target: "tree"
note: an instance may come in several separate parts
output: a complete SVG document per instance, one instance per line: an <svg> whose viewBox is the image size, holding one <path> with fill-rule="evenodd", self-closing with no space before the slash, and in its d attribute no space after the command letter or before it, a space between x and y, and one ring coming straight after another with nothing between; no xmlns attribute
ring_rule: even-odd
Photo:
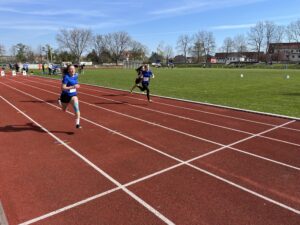
<svg viewBox="0 0 300 225"><path fill-rule="evenodd" d="M43 46L42 45L38 45L37 50L36 50L39 60L40 63L43 63L44 60L42 59L44 59L43 54Z"/></svg>
<svg viewBox="0 0 300 225"><path fill-rule="evenodd" d="M113 61L118 65L118 61L124 56L125 51L129 49L131 42L131 38L127 32L114 32L116 33L111 33L106 35L107 47L107 49Z"/></svg>
<svg viewBox="0 0 300 225"><path fill-rule="evenodd" d="M131 59L136 60L140 60L144 61L148 50L146 49L148 48L140 43L141 42L136 41L132 41L130 45L130 55Z"/></svg>
<svg viewBox="0 0 300 225"><path fill-rule="evenodd" d="M47 61L52 62L53 60L53 52L54 54L53 49L50 45L51 44L46 44L44 48L42 49L46 52L47 60Z"/></svg>
<svg viewBox="0 0 300 225"><path fill-rule="evenodd" d="M96 35L93 39L93 45L94 47L93 54L96 54L93 57L95 61L97 58L97 63L101 63L103 62L103 58L102 57L103 53L108 51L108 41L107 36L103 35ZM92 56L91 54L90 56ZM95 57L96 55L96 59Z"/></svg>
<svg viewBox="0 0 300 225"><path fill-rule="evenodd" d="M248 34L249 45L253 47L253 51L254 49L257 53L257 61L261 60L260 59L260 54L264 39L265 39L265 30L264 23L262 22L258 22L255 26L250 28L250 32Z"/></svg>
<svg viewBox="0 0 300 225"><path fill-rule="evenodd" d="M165 44L162 40L158 45L157 47L157 51L158 55L162 56L163 60L162 58L162 62L165 58Z"/></svg>
<svg viewBox="0 0 300 225"><path fill-rule="evenodd" d="M63 51L55 50L53 54L55 55L56 61L63 62L74 62L76 59L76 57L72 54L67 51Z"/></svg>
<svg viewBox="0 0 300 225"><path fill-rule="evenodd" d="M277 37L279 37L278 33L279 31L279 26L278 26L273 22L269 21L265 21L264 25L265 33L265 41L266 49L266 53L268 53L269 49L269 44L275 42Z"/></svg>
<svg viewBox="0 0 300 225"><path fill-rule="evenodd" d="M216 44L215 45L215 40L214 36L212 32L204 31L200 31L194 35L194 46L193 51L197 50L198 57L202 51L204 54L205 61L207 64L208 60L208 56L212 54L214 52ZM198 59L199 61L199 58Z"/></svg>
<svg viewBox="0 0 300 225"><path fill-rule="evenodd" d="M88 53L87 56L86 55L88 61L92 61L94 63L92 64L99 63L100 63L100 60L96 51L95 50L94 48L92 51L93 52Z"/></svg>
<svg viewBox="0 0 300 225"><path fill-rule="evenodd" d="M166 63L168 64L170 59L174 56L173 49L171 45L167 45L166 47L165 45L164 52L166 59Z"/></svg>
<svg viewBox="0 0 300 225"><path fill-rule="evenodd" d="M0 44L0 56L3 56L5 53L5 49L4 45Z"/></svg>
<svg viewBox="0 0 300 225"><path fill-rule="evenodd" d="M25 54L26 60L28 62L35 62L35 57L36 59L35 55L36 56L32 49L30 48L32 47L27 46Z"/></svg>
<svg viewBox="0 0 300 225"><path fill-rule="evenodd" d="M187 55L190 48L192 38L187 35L183 35L179 36L179 37L177 41L177 49L184 55L185 59L185 63L187 63Z"/></svg>
<svg viewBox="0 0 300 225"><path fill-rule="evenodd" d="M195 40L193 46L192 46L190 51L192 52L193 56L195 56L197 60L197 63L200 63L200 59L205 53L204 48L204 44L202 40L198 39L200 37L195 36L194 39Z"/></svg>
<svg viewBox="0 0 300 225"><path fill-rule="evenodd" d="M225 64L227 61L228 55L231 51L232 53L234 49L234 40L232 38L228 37L226 38L225 38L223 42L222 51L226 53L225 58Z"/></svg>
<svg viewBox="0 0 300 225"><path fill-rule="evenodd" d="M294 41L295 42L300 42L300 19L296 20L298 21L292 22L287 26L287 34L289 41L290 42Z"/></svg>
<svg viewBox="0 0 300 225"><path fill-rule="evenodd" d="M282 42L285 36L286 28L286 27L282 25L280 26L281 25L277 26L277 29L274 40L277 44L278 43Z"/></svg>
<svg viewBox="0 0 300 225"><path fill-rule="evenodd" d="M239 35L235 36L233 40L234 40L234 47L235 51L239 53L246 52L247 50L247 46L246 39L244 35Z"/></svg>
<svg viewBox="0 0 300 225"><path fill-rule="evenodd" d="M91 30L87 29L76 28L71 30L64 29L60 30L56 37L57 41L61 48L69 50L75 57L78 63L80 62L82 54L87 50L91 42L92 38L92 34Z"/></svg>
<svg viewBox="0 0 300 225"><path fill-rule="evenodd" d="M152 53L149 59L150 62L155 62L162 61L163 60L163 56L159 54L156 52L152 52Z"/></svg>
<svg viewBox="0 0 300 225"><path fill-rule="evenodd" d="M28 46L25 45L21 43L19 43L17 44L13 46L12 45L12 50L13 54L16 58L17 61L21 62L25 62L26 60L26 53Z"/></svg>

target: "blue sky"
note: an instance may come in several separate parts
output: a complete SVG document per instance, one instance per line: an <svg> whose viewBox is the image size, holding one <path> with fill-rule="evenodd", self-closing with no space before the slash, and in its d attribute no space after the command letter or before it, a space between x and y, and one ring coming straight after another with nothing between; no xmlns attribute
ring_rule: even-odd
<svg viewBox="0 0 300 225"><path fill-rule="evenodd" d="M182 34L193 34L201 30L213 31L219 48L225 37L233 37L238 34L246 34L250 26L253 26L256 22L264 20L270 20L280 25L286 25L300 18L299 10L300 6L300 0L290 0L286 1L278 0L163 0L116 0L76 0L0 0L0 27L1 31L0 40L0 44L6 45L7 50L11 46L20 42L32 46L35 50L39 44L49 44L57 48L55 37L58 30L62 28L70 28L79 27L90 28L94 34L104 34L117 31L126 31L136 40L148 46L149 50L155 50L160 42L171 45L175 49L178 36Z"/></svg>

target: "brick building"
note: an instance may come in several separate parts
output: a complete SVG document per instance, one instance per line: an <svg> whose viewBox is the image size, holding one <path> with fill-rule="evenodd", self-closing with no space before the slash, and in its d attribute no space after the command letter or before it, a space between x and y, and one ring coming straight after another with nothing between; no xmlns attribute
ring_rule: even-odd
<svg viewBox="0 0 300 225"><path fill-rule="evenodd" d="M215 54L216 62L219 63L223 64L238 63L242 62L243 63L254 63L259 61L257 52L240 52L242 53L234 52L230 52L228 53L217 53ZM264 57L264 53L262 52L259 53L260 57L259 56L261 62L262 61Z"/></svg>
<svg viewBox="0 0 300 225"><path fill-rule="evenodd" d="M272 43L269 45L268 56L268 61L271 62L275 62L273 61L280 62L290 62L299 63L300 61L300 42L296 42L294 43Z"/></svg>

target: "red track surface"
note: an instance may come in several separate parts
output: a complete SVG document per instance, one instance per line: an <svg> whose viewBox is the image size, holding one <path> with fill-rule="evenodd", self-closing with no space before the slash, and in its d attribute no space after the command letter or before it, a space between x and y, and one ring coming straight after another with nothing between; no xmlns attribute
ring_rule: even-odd
<svg viewBox="0 0 300 225"><path fill-rule="evenodd" d="M168 99L153 97L154 103L147 103L144 96L103 88L82 85L79 95L83 129L77 131L74 127L74 116L58 109L56 102L60 89L58 81L35 77L6 77L0 79L0 198L10 225L19 224L134 224L226 224L230 225L251 224L293 225L300 224L300 122L281 118Z"/></svg>

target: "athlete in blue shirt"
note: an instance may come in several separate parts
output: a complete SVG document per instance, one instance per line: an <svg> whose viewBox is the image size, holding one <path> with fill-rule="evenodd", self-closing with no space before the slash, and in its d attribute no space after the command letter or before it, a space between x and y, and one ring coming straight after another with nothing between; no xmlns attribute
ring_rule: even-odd
<svg viewBox="0 0 300 225"><path fill-rule="evenodd" d="M145 91L146 89L147 94L147 98L149 102L152 102L152 100L150 100L150 91L149 89L150 79L155 77L154 76L154 75L151 70L150 71L148 65L144 65L144 70L142 72L142 87L140 86L137 87L142 91Z"/></svg>
<svg viewBox="0 0 300 225"><path fill-rule="evenodd" d="M76 117L76 128L81 128L80 123L80 118L79 101L77 95L77 89L81 87L78 83L78 74L77 74L74 66L68 66L67 70L68 72L63 76L61 89L62 87L62 92L60 97L59 102L61 105L63 111L66 111L68 104L71 103L74 109Z"/></svg>

